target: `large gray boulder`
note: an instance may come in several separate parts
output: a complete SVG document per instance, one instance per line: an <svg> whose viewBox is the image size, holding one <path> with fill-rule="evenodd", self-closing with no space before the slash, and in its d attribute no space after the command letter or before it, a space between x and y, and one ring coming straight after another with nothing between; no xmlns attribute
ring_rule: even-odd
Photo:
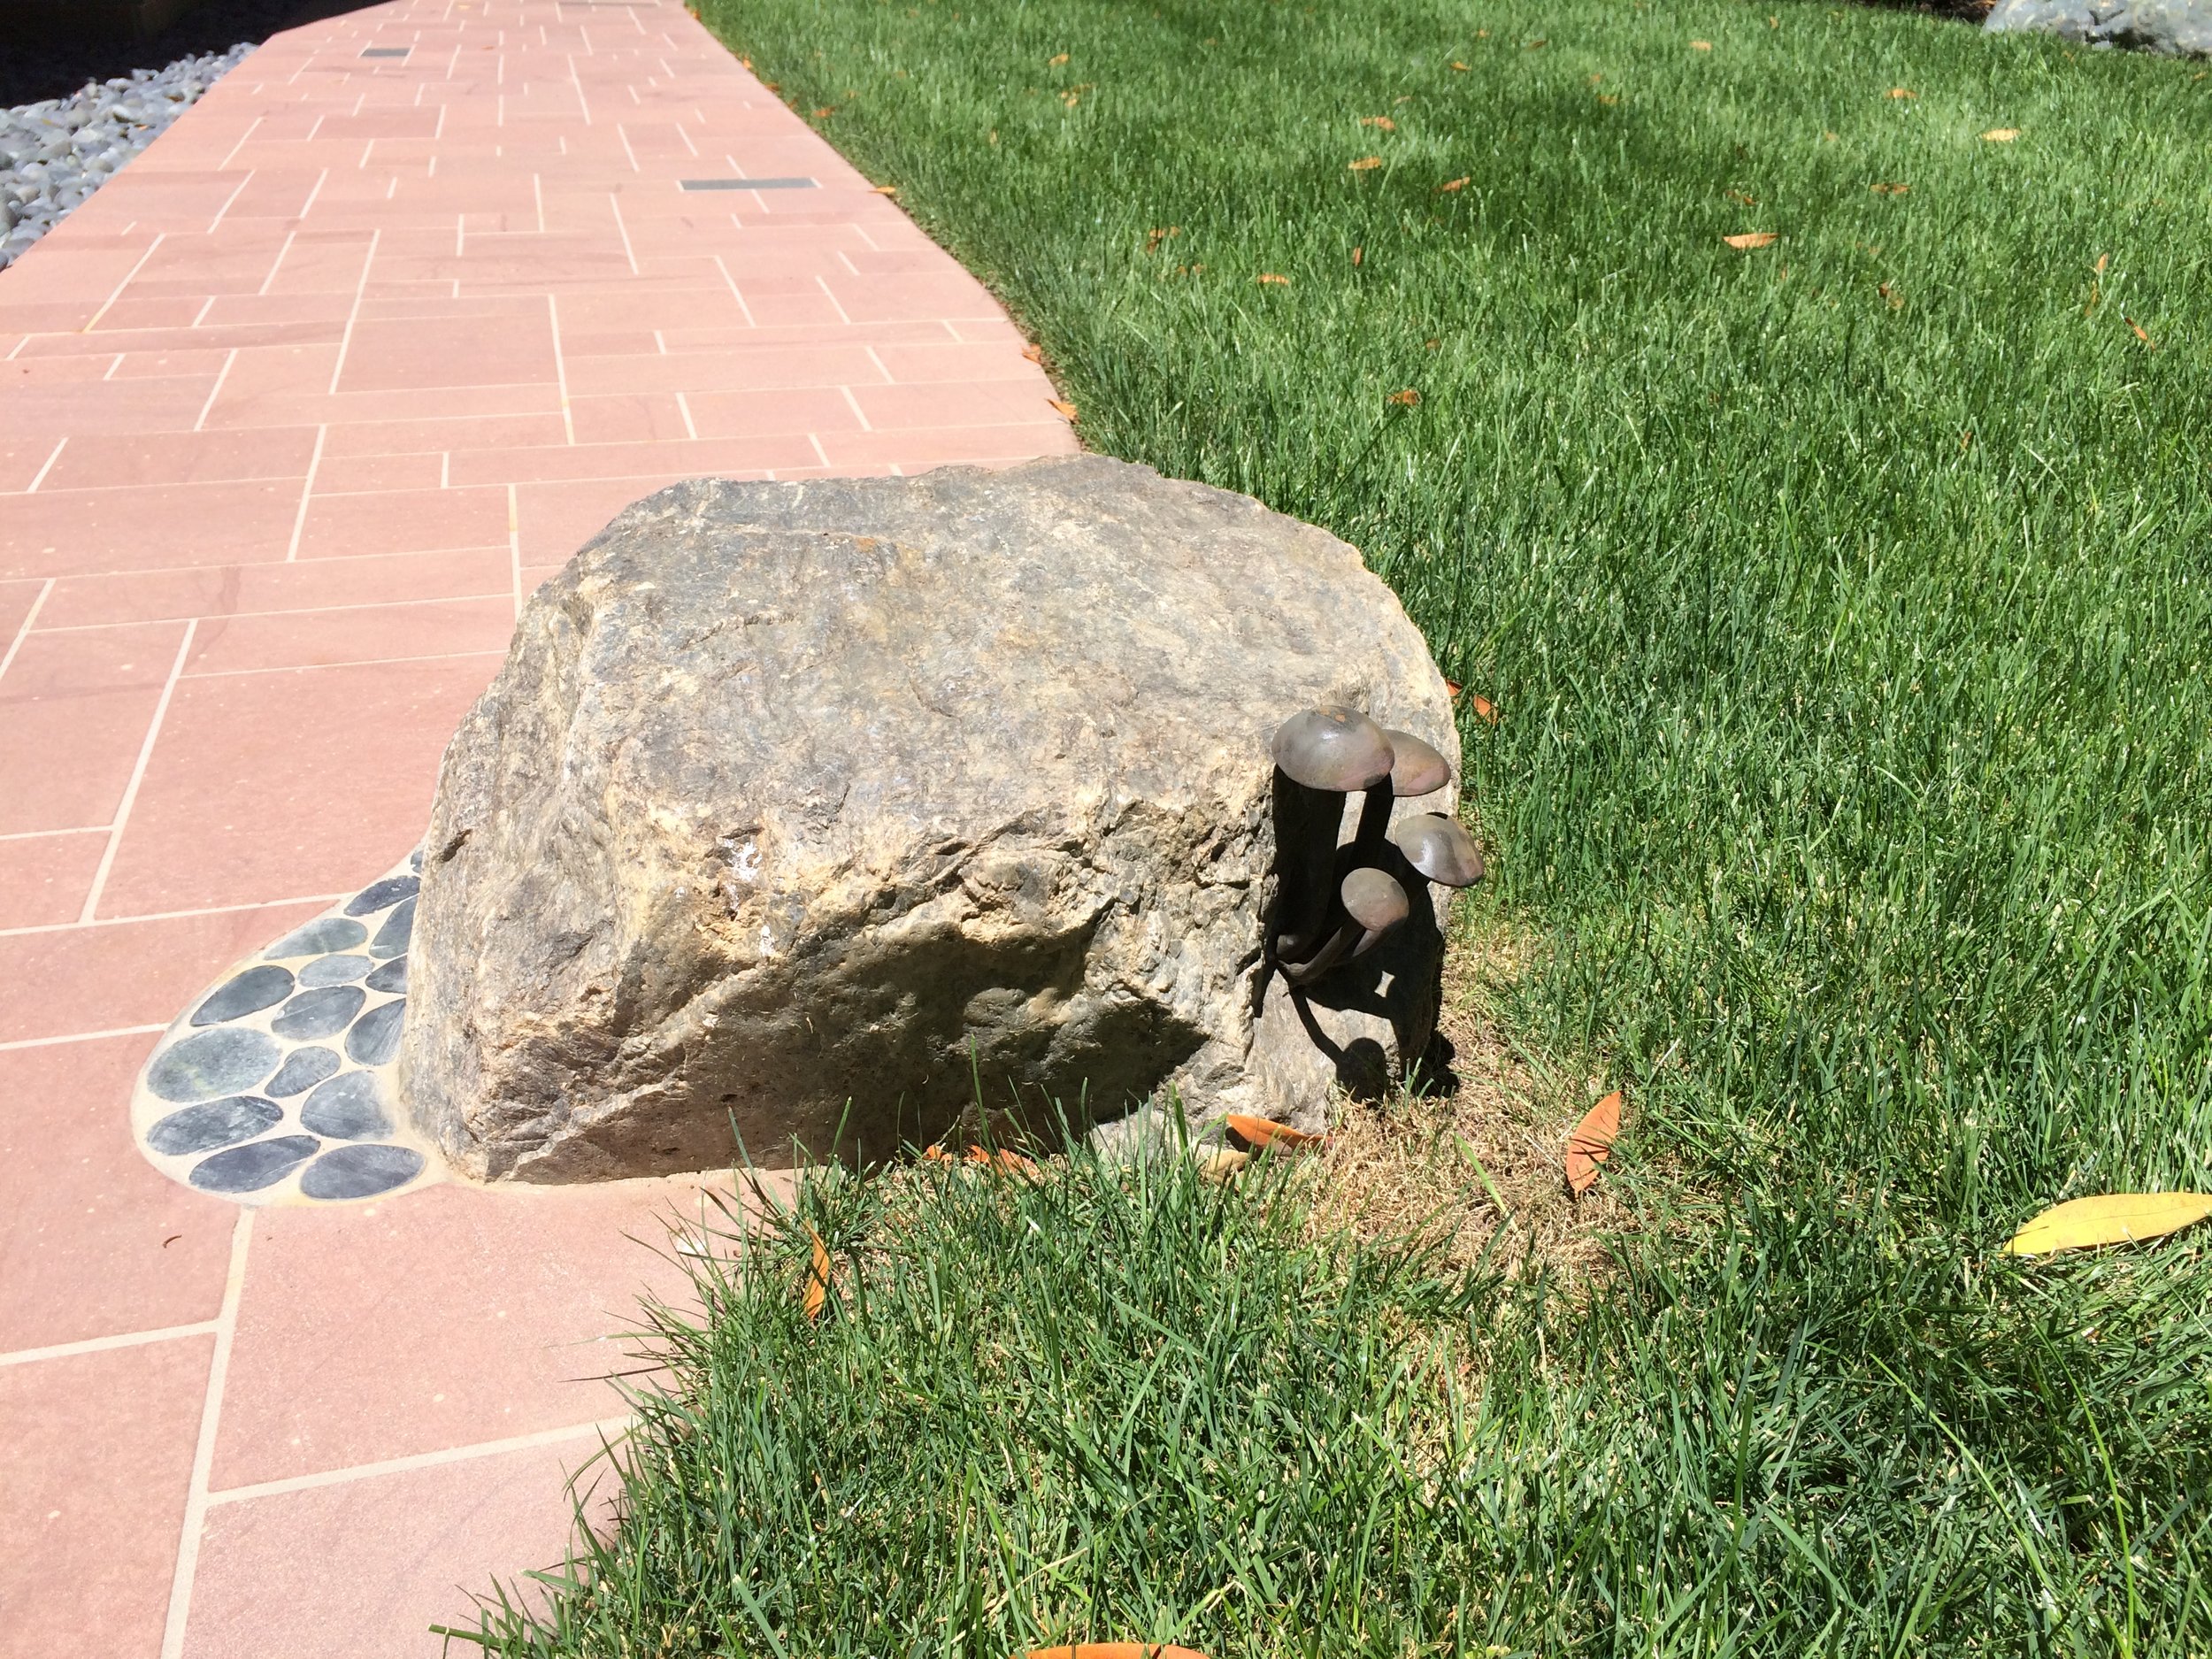
<svg viewBox="0 0 2212 1659"><path fill-rule="evenodd" d="M1992 32L2040 32L2099 48L2123 47L2162 54L2212 56L2212 0L1999 0L1984 24Z"/></svg>
<svg viewBox="0 0 2212 1659"><path fill-rule="evenodd" d="M1098 457L898 479L675 486L631 507L531 599L505 664L447 750L422 871L401 1087L418 1124L472 1177L566 1182L718 1166L743 1146L764 1164L808 1151L875 1156L941 1136L972 1102L1098 1122L1173 1087L1195 1117L1240 1108L1316 1118L1332 1080L1393 1075L1429 1042L1440 949L1427 910L1297 1012L1279 989L1253 1009L1271 862L1270 733L1302 706L1343 703L1458 756L1448 693L1416 628L1350 546L1245 498ZM1449 792L1398 810L1452 810Z"/></svg>

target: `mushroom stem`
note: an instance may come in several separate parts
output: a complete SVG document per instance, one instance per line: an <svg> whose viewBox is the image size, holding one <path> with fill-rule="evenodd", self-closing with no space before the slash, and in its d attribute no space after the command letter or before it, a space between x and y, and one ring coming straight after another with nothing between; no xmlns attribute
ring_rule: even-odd
<svg viewBox="0 0 2212 1659"><path fill-rule="evenodd" d="M1274 816L1277 831L1279 883L1272 945L1279 962L1304 954L1321 935L1328 915L1333 887L1331 877L1344 803L1343 792L1310 787L1294 780L1279 767L1274 772Z"/></svg>
<svg viewBox="0 0 2212 1659"><path fill-rule="evenodd" d="M1382 937L1406 919L1411 906L1403 885L1386 871L1354 864L1337 886L1339 905L1332 908L1332 914L1342 919L1323 949L1307 962L1284 966L1286 979L1294 987L1310 985L1349 955L1356 958L1371 949Z"/></svg>

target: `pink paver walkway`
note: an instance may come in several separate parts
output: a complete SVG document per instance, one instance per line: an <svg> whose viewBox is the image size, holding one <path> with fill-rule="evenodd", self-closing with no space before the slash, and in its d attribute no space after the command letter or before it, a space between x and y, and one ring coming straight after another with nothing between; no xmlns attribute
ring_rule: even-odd
<svg viewBox="0 0 2212 1659"><path fill-rule="evenodd" d="M0 282L0 1652L11 1659L394 1655L437 1651L426 1624L466 1611L465 1587L551 1562L565 1534L562 1484L622 1404L603 1382L640 1291L673 1287L674 1270L630 1239L697 1201L695 1182L490 1193L450 1184L373 1206L244 1210L165 1181L131 1144L126 1096L157 1029L224 966L383 870L419 837L442 745L497 665L524 595L627 501L686 474L791 477L1020 458L1075 447L995 303L674 5L657 0L398 0L273 40ZM680 180L809 176L818 188L685 192Z"/></svg>

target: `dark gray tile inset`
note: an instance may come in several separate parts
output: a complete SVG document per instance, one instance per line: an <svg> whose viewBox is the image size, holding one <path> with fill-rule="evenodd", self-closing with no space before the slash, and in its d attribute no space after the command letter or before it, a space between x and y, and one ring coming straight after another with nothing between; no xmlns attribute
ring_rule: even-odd
<svg viewBox="0 0 2212 1659"><path fill-rule="evenodd" d="M818 188L816 180L804 177L777 177L773 178L729 178L687 179L680 181L680 189L687 192L739 190L795 189Z"/></svg>
<svg viewBox="0 0 2212 1659"><path fill-rule="evenodd" d="M329 1202L373 1197L403 1185L422 1171L425 1163L422 1154L411 1148L384 1144L356 1144L335 1148L326 1153L302 1174L299 1189L310 1198Z"/></svg>
<svg viewBox="0 0 2212 1659"><path fill-rule="evenodd" d="M301 1126L316 1134L336 1140L365 1141L388 1134L394 1127L385 1109L376 1073L352 1071L317 1087L307 1097L300 1114Z"/></svg>
<svg viewBox="0 0 2212 1659"><path fill-rule="evenodd" d="M168 1027L142 1072L131 1107L134 1136L149 1159L176 1180L250 1204L351 1202L403 1192L443 1173L429 1145L409 1125L397 1088L396 1064L403 1032L412 923L419 882L420 850L407 861L233 969Z"/></svg>
<svg viewBox="0 0 2212 1659"><path fill-rule="evenodd" d="M232 1021L283 1001L293 990L293 975L288 969L273 965L262 965L236 975L205 999L193 1013L190 1022L196 1027Z"/></svg>
<svg viewBox="0 0 2212 1659"><path fill-rule="evenodd" d="M360 57L365 59L406 59L410 55L411 48L378 48L373 47L361 50Z"/></svg>
<svg viewBox="0 0 2212 1659"><path fill-rule="evenodd" d="M282 1100L301 1094L334 1075L342 1064L338 1055L329 1048L304 1047L294 1050L263 1089L265 1094Z"/></svg>
<svg viewBox="0 0 2212 1659"><path fill-rule="evenodd" d="M346 1036L346 1052L351 1059L365 1066L382 1066L396 1058L402 1034L405 1000L399 999L369 1010L352 1025Z"/></svg>
<svg viewBox="0 0 2212 1659"><path fill-rule="evenodd" d="M274 1125L282 1118L282 1109L273 1101L252 1095L241 1095L181 1109L158 1120L147 1133L148 1143L156 1150L170 1156L186 1156L228 1146L251 1138Z"/></svg>
<svg viewBox="0 0 2212 1659"><path fill-rule="evenodd" d="M346 918L326 916L310 922L263 951L264 960L274 961L306 956L319 956L350 949L359 945L368 937L368 930L362 923Z"/></svg>
<svg viewBox="0 0 2212 1659"><path fill-rule="evenodd" d="M276 1041L266 1033L246 1027L232 1026L205 1031L184 1039L158 1056L146 1075L149 1087L161 1100L185 1103L245 1092L268 1076L279 1062L281 1051Z"/></svg>
<svg viewBox="0 0 2212 1659"><path fill-rule="evenodd" d="M254 1193L273 1185L318 1150L320 1143L310 1135L291 1135L236 1146L200 1161L190 1171L190 1185L205 1191L227 1194Z"/></svg>

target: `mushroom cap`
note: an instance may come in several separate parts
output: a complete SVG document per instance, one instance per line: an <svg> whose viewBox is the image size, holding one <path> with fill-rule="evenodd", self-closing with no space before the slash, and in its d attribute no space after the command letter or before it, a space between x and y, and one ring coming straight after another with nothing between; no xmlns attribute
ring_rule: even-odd
<svg viewBox="0 0 2212 1659"><path fill-rule="evenodd" d="M1440 751L1411 733L1384 727L1383 733L1392 749L1394 756L1391 774L1394 794L1400 798L1417 797L1439 790L1451 781L1452 774L1449 764Z"/></svg>
<svg viewBox="0 0 2212 1659"><path fill-rule="evenodd" d="M1485 866L1480 852L1467 832L1455 819L1438 813L1423 813L1406 818L1389 830L1389 837L1416 870L1430 881L1452 887L1467 887L1482 879Z"/></svg>
<svg viewBox="0 0 2212 1659"><path fill-rule="evenodd" d="M1340 895L1349 916L1370 933L1379 933L1404 921L1410 911L1410 901L1402 884L1386 872L1363 865L1349 872L1340 885Z"/></svg>
<svg viewBox="0 0 2212 1659"><path fill-rule="evenodd" d="M1365 716L1347 709L1331 707L1304 710L1287 720L1274 733L1271 750L1276 764L1295 782L1306 787L1343 793L1367 790L1389 775L1394 761L1393 748L1380 727Z"/></svg>

